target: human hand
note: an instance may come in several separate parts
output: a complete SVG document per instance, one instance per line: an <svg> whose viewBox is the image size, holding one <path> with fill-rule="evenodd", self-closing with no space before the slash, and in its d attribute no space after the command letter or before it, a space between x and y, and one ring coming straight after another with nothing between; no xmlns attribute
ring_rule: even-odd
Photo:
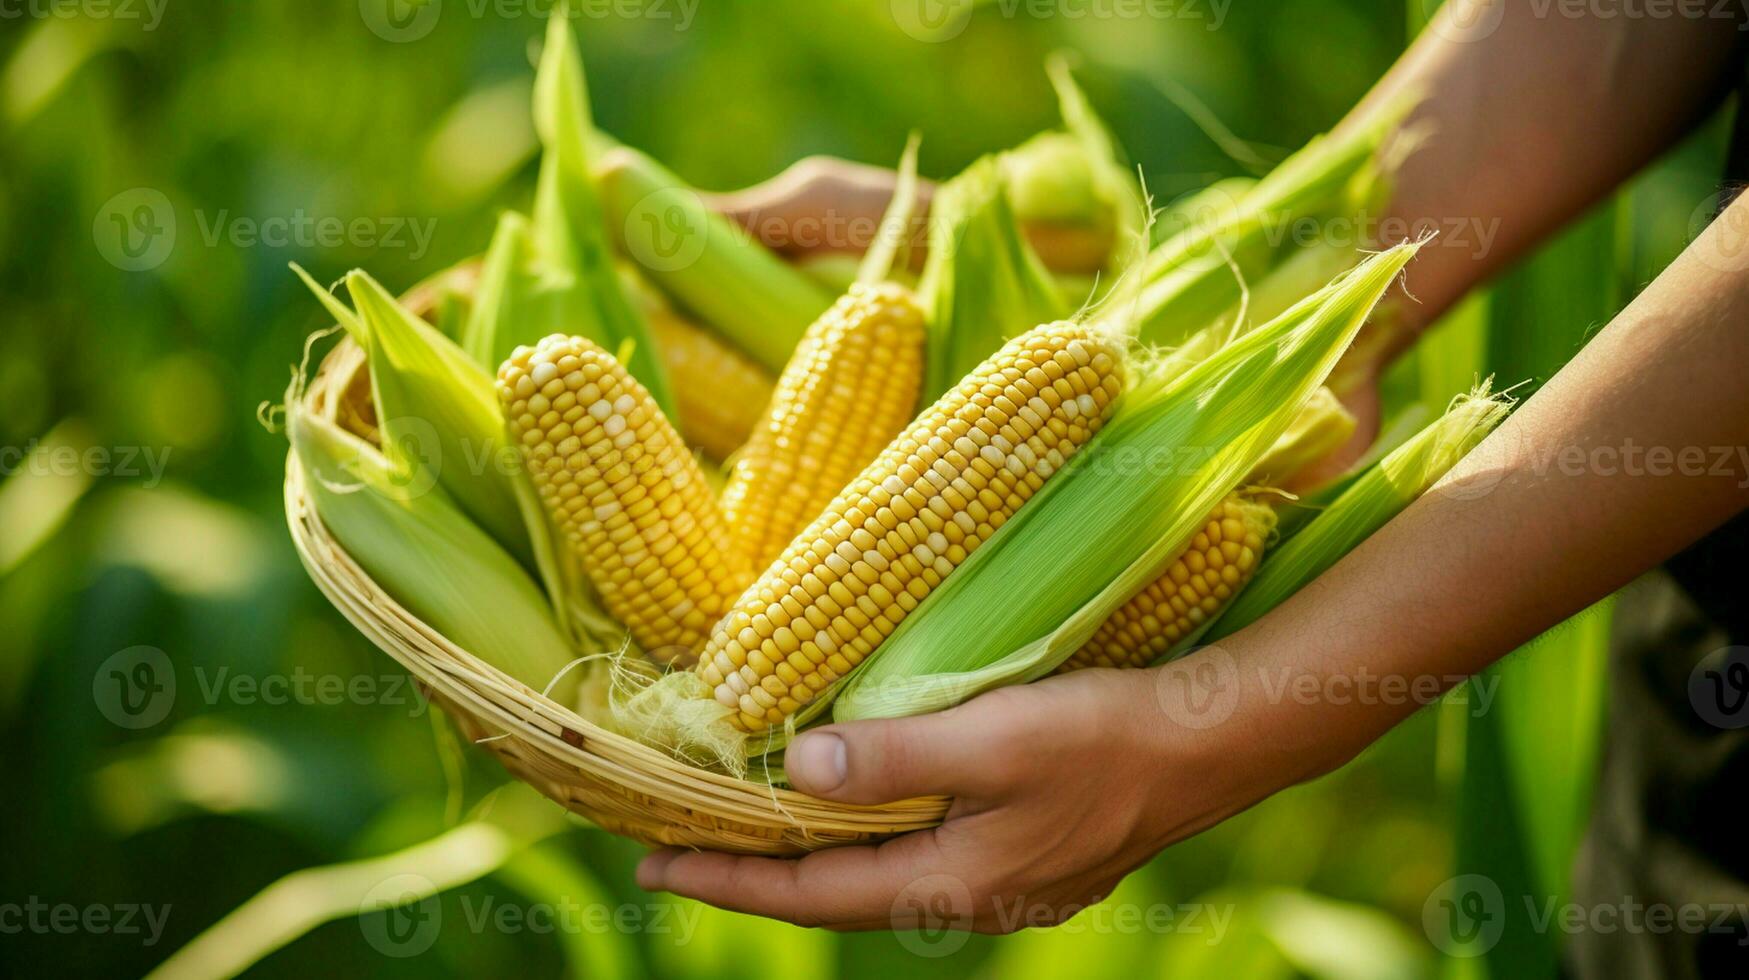
<svg viewBox="0 0 1749 980"><path fill-rule="evenodd" d="M785 756L794 788L821 798L855 804L876 804L919 795L950 795L954 800L943 824L875 845L827 849L794 860L665 849L647 856L637 871L640 886L685 895L728 909L841 930L915 928L922 909L938 915L946 898L953 928L996 934L1060 922L1111 893L1121 879L1168 844L1212 825L1299 776L1246 767L1229 742L1249 737L1244 719L1235 716L1203 728L1177 720L1161 685L1179 680L1198 663L1196 655L1156 670L1082 670L1034 684L998 689L937 715L826 726L798 737Z"/></svg>
<svg viewBox="0 0 1749 980"><path fill-rule="evenodd" d="M814 156L800 160L775 177L749 188L714 196L712 203L722 213L739 223L766 247L793 259L834 252L861 253L870 245L895 188L896 174L890 170L826 156ZM1088 274L1102 270L1113 246L1109 229L1027 221L1022 217L1022 232L1042 262L1057 273ZM934 183L920 179L912 246L915 255L922 256L927 244L925 220L935 188Z"/></svg>

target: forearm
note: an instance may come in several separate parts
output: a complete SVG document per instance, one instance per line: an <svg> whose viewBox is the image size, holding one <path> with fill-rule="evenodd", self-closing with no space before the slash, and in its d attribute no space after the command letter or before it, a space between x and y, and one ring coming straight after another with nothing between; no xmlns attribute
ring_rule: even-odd
<svg viewBox="0 0 1749 980"><path fill-rule="evenodd" d="M1592 8L1570 17L1565 6L1495 0L1451 0L1400 62L1342 125L1353 126L1408 93L1423 99L1404 125L1419 141L1397 176L1393 200L1379 229L1438 229L1442 236L1411 265L1405 286L1415 300L1401 304L1408 340L1465 294L1600 199L1692 128L1729 88L1739 49L1743 14L1735 7L1728 18L1710 6L1705 16L1605 17Z"/></svg>
<svg viewBox="0 0 1749 980"><path fill-rule="evenodd" d="M1432 491L1278 610L1222 644L1241 664L1240 679L1274 764L1324 769L1339 764L1417 707L1415 702L1280 704L1280 677L1451 679L1469 675L1641 574L1749 505L1749 271L1749 200L1735 205L1629 308Z"/></svg>

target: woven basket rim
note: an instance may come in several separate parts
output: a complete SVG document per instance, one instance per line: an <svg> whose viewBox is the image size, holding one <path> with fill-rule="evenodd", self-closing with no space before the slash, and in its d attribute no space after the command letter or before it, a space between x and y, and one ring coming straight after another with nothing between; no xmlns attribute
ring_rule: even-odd
<svg viewBox="0 0 1749 980"><path fill-rule="evenodd" d="M689 826L643 827L628 824L623 810L600 825L645 841L765 853L792 853L838 844L868 841L939 824L950 801L941 797L925 797L872 806L839 803L694 767L660 750L594 724L573 709L544 696L463 649L409 611L384 591L329 533L308 501L302 469L288 452L284 499L288 524L299 557L316 586L359 631L427 686L441 705L489 736L475 741L497 751L499 739L513 740L524 764L532 754L545 782L559 774L574 774L579 790L629 792L662 804L671 825L678 814ZM364 362L361 350L345 337L323 359L304 397L314 406L331 411ZM529 780L540 790L584 817L596 816L572 794Z"/></svg>

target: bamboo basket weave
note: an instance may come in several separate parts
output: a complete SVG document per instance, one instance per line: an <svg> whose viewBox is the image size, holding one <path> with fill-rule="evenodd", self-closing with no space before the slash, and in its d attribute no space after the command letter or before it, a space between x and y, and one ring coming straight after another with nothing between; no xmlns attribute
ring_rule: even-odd
<svg viewBox="0 0 1749 980"><path fill-rule="evenodd" d="M307 497L301 467L288 465L285 486L286 514L295 548L315 585L360 632L406 668L471 741L493 754L509 772L561 805L605 829L648 844L770 855L791 855L837 845L865 843L939 824L949 801L935 796L870 807L841 804L692 767L658 750L602 728L463 650L397 603L348 555L321 523ZM327 355L305 393L316 411L332 419L369 384L362 351L350 340L343 340ZM437 289L429 284L409 294L406 302L421 313L428 309ZM473 269L463 266L450 274L450 284L471 284Z"/></svg>

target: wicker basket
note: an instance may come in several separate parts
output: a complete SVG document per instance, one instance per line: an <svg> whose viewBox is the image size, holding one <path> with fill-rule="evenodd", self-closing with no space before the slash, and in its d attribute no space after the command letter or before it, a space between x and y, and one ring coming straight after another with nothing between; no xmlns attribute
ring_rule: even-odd
<svg viewBox="0 0 1749 980"><path fill-rule="evenodd" d="M509 772L565 807L606 829L646 843L769 855L795 854L831 846L867 842L935 825L942 819L949 801L941 798L912 799L874 808L839 804L691 767L662 752L599 727L456 646L387 595L345 551L320 522L306 496L300 467L288 465L284 500L291 535L304 566L320 590L367 637L406 668L473 741L497 757ZM348 339L328 353L306 393L316 411L331 417L356 400L368 380L361 351Z"/></svg>

